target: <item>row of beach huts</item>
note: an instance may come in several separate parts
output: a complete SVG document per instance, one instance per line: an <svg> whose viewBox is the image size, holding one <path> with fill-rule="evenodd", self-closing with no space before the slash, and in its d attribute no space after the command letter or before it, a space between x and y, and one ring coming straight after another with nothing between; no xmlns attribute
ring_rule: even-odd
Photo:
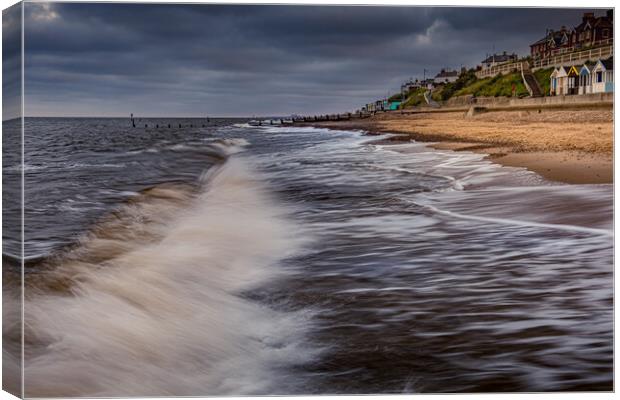
<svg viewBox="0 0 620 400"><path fill-rule="evenodd" d="M603 60L599 60L595 62L587 62L581 65L563 66L555 67L550 76L550 95L579 95L597 93L613 92L613 56Z"/></svg>

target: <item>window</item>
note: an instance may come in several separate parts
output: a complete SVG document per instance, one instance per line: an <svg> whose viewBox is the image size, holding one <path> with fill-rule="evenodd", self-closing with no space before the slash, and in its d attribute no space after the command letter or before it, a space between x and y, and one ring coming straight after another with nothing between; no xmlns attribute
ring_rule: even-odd
<svg viewBox="0 0 620 400"><path fill-rule="evenodd" d="M597 71L596 74L596 82L602 82L602 76L603 76L601 71Z"/></svg>
<svg viewBox="0 0 620 400"><path fill-rule="evenodd" d="M603 38L608 38L609 36L609 29L603 29L602 34Z"/></svg>

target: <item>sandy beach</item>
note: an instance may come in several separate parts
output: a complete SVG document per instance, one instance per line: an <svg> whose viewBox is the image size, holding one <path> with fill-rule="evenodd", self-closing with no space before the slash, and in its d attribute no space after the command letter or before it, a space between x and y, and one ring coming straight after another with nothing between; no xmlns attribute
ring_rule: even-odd
<svg viewBox="0 0 620 400"><path fill-rule="evenodd" d="M489 159L506 166L525 167L551 180L569 183L613 183L613 109L605 107L589 109L494 111L467 117L463 111L418 113L412 114L388 113L379 114L367 119L344 121L317 122L311 125L339 129L358 129L373 133L398 133L407 135L396 139L430 142L434 148L458 151L471 151L488 154Z"/></svg>

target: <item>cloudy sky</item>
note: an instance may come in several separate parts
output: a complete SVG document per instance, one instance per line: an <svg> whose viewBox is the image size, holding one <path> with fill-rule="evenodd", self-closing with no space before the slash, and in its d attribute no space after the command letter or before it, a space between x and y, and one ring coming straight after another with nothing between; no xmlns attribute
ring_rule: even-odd
<svg viewBox="0 0 620 400"><path fill-rule="evenodd" d="M132 113L142 116L233 116L311 114L354 110L364 103L397 91L402 81L411 77L422 77L425 68L433 74L442 68L473 67L494 50L528 54L530 43L544 36L545 29L578 24L584 10L562 9L459 8L211 5L26 3L25 16L25 113L29 116L124 116ZM3 68L7 71L18 56L19 46L5 50Z"/></svg>

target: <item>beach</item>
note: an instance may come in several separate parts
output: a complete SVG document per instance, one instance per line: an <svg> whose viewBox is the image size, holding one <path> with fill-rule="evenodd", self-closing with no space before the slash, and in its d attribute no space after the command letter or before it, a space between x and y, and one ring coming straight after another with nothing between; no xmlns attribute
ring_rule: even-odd
<svg viewBox="0 0 620 400"><path fill-rule="evenodd" d="M386 133L402 134L392 140L413 140L421 142L429 142L433 148L489 154L487 158L504 166L524 167L554 181L569 183L613 183L613 109L609 107L590 108L495 111L468 116L462 111L452 111L440 112L434 111L402 114L398 112L378 113L370 118L312 123L313 126L337 129L351 129L364 130L371 134Z"/></svg>

